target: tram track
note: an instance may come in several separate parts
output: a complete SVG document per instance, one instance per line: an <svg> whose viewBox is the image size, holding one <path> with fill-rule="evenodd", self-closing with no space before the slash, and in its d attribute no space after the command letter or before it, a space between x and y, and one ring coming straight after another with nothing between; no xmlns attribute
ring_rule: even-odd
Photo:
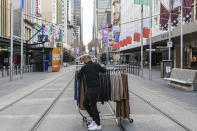
<svg viewBox="0 0 197 131"><path fill-rule="evenodd" d="M67 84L64 88L59 94L52 102L50 105L44 112L41 116L30 129L29 131L36 131L42 123L46 117L50 112L52 110L56 103L61 97L69 86L70 86L74 79L74 77L72 77L72 78Z"/></svg>
<svg viewBox="0 0 197 131"><path fill-rule="evenodd" d="M149 101L140 96L134 92L132 91L130 91L130 95L131 94L137 97L144 102L150 106L154 109L161 113L162 114L175 123L187 131L193 131L188 127L187 127L172 117L166 113L164 112L156 106L154 105Z"/></svg>
<svg viewBox="0 0 197 131"><path fill-rule="evenodd" d="M64 74L68 72L68 71L64 73L63 74L51 80L45 84L41 86L41 87L36 89L29 93L28 93L22 97L20 97L20 98L15 100L9 104L4 107L0 109L0 113L1 112L7 109L17 103L29 96L44 88L47 86L49 86L51 84L55 83L56 80L58 80L58 78L63 76L66 75Z"/></svg>

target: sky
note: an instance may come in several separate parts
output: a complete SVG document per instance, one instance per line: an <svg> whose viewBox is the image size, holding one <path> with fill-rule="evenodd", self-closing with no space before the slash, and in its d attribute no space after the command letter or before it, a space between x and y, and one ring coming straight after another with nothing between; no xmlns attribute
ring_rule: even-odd
<svg viewBox="0 0 197 131"><path fill-rule="evenodd" d="M81 2L83 10L83 40L85 45L87 45L92 39L92 34L93 18L93 0L82 0Z"/></svg>

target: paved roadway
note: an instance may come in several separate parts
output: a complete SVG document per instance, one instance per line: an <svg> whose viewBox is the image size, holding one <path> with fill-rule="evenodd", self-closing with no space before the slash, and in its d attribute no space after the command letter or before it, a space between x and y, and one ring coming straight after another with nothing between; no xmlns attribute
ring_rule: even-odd
<svg viewBox="0 0 197 131"><path fill-rule="evenodd" d="M31 80L26 79L26 84L22 86L15 91L9 88L7 89L12 91L10 93L6 93L10 91L5 91L6 95L0 96L0 131L27 131L31 130L44 131L87 131L86 126L78 112L78 109L74 100L73 99L73 90L74 82L73 80L75 68L70 66L63 71L55 74L53 78L48 76L45 80L33 83L33 80L40 79L33 76L32 74ZM131 109L132 113L130 117L134 119L134 124L130 124L127 120L123 121L123 126L126 131L184 131L185 129L180 126L175 122L163 114L141 98L135 95L134 84L133 85L134 76L130 76L130 81L131 95L130 99ZM100 122L103 126L102 131L120 131L120 129L116 123L113 119L108 120L109 117L101 117L104 119ZM110 109L107 104L104 105L98 104L99 111L101 112L101 116L104 114L111 114ZM11 83L19 83L24 80L18 80ZM11 84L8 81L7 85ZM138 77L134 79L139 80ZM19 96L14 96L13 94L17 95Z"/></svg>

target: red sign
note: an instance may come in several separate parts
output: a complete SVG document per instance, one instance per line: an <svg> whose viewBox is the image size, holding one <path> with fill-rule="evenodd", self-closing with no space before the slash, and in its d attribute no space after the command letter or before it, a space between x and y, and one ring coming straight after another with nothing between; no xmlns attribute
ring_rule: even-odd
<svg viewBox="0 0 197 131"><path fill-rule="evenodd" d="M36 0L36 14L39 14L39 2L38 4L39 0Z"/></svg>

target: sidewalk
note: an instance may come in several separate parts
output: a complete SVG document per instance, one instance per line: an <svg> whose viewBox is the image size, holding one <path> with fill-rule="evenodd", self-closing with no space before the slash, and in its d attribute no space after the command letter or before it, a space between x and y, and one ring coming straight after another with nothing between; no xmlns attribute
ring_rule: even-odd
<svg viewBox="0 0 197 131"><path fill-rule="evenodd" d="M188 92L178 89L168 87L168 86L167 82L160 78L160 72L157 70L153 70L153 80L149 82L148 75L148 69L144 69L144 78L132 75L129 75L129 85L131 92L142 98L144 101L149 103L156 108L164 113L164 114L178 122L181 125L191 130L197 130L196 122L197 120L197 92Z"/></svg>

